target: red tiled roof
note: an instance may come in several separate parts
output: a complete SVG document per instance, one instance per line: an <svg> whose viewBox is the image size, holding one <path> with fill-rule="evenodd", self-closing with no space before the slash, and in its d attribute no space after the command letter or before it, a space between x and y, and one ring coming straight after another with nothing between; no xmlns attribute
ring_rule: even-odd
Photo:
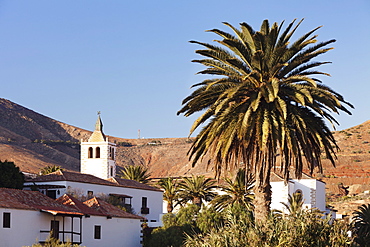
<svg viewBox="0 0 370 247"><path fill-rule="evenodd" d="M120 209L102 200L95 197L94 197L89 200L85 201L84 204L93 209L104 215L114 217L128 218L145 220L145 218L137 215L131 214Z"/></svg>
<svg viewBox="0 0 370 247"><path fill-rule="evenodd" d="M0 207L5 208L23 209L30 210L39 210L47 212L54 214L59 214L78 215L82 216L83 214L72 208L65 205L59 203L45 195L39 192L35 191L29 191L13 189L4 188L0 188Z"/></svg>
<svg viewBox="0 0 370 247"><path fill-rule="evenodd" d="M124 187L140 189L146 190L159 191L163 191L159 189L142 183L132 180L128 179L116 178L109 178L108 181L109 181L116 184L120 185Z"/></svg>
<svg viewBox="0 0 370 247"><path fill-rule="evenodd" d="M89 207L82 202L76 198L67 194L65 194L62 196L55 200L64 205L66 205L73 208L82 213L86 215L91 215L106 216L106 215L97 211L92 208Z"/></svg>
<svg viewBox="0 0 370 247"><path fill-rule="evenodd" d="M27 180L27 182L38 182L59 181L70 181L86 183L99 184L104 185L117 186L116 184L108 181L89 174L85 174L76 172L62 171L58 170L58 171L46 175L35 177L37 178Z"/></svg>
<svg viewBox="0 0 370 247"><path fill-rule="evenodd" d="M27 182L37 182L60 181L71 181L76 182L96 184L122 187L139 189L157 191L162 191L159 189L133 180L117 178L112 178L105 180L89 174L85 174L76 172L62 171L58 170L58 171L31 179L28 179Z"/></svg>

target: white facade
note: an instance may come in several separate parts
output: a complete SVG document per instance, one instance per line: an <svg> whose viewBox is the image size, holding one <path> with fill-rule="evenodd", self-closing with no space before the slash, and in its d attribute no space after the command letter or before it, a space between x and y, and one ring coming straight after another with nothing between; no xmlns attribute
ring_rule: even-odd
<svg viewBox="0 0 370 247"><path fill-rule="evenodd" d="M294 193L301 192L303 196L303 208L309 208L307 209L316 208L321 211L326 212L325 182L323 182L307 176L307 178L297 179L290 179L286 185L283 181L277 181L271 182L272 198L271 205L271 209L275 209L280 210L286 212L285 208L282 202L288 204L288 197Z"/></svg>
<svg viewBox="0 0 370 247"><path fill-rule="evenodd" d="M92 247L99 247L103 246L116 247L141 247L141 222L140 217L133 218L117 217L113 216L108 218L106 215L89 215L80 213L80 215L74 215L72 210L70 213L46 212L36 208L30 209L26 209L4 208L0 206L0 212L1 222L4 221L4 213L10 215L9 225L0 225L0 246L11 247L31 246L35 243L42 243L46 241L49 235L53 225L57 224L58 232L53 236L61 240L68 241L81 244L81 246ZM48 207L48 205L37 205L38 208ZM99 234L96 236L96 227L99 227ZM71 232L74 232L73 237Z"/></svg>
<svg viewBox="0 0 370 247"><path fill-rule="evenodd" d="M83 239L82 246L91 247L109 246L110 247L137 247L142 246L140 242L141 242L140 232L141 230L141 222L135 219L117 218L107 219L106 217L98 216L90 216L90 218L83 218L84 225L83 232ZM94 239L95 230L95 226L101 226L101 239Z"/></svg>
<svg viewBox="0 0 370 247"><path fill-rule="evenodd" d="M40 240L40 229L50 229L50 224L52 217L43 212L32 210L17 209L7 208L0 208L0 212L1 222L3 222L4 213L10 213L10 227L5 229L3 225L0 226L0 245L5 247L6 246L30 246Z"/></svg>

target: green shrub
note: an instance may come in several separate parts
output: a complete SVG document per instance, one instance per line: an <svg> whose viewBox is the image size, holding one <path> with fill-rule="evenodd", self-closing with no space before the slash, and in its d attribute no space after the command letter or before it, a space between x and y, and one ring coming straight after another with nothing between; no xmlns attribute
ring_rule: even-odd
<svg viewBox="0 0 370 247"><path fill-rule="evenodd" d="M292 247L298 246L303 247L321 246L340 247L351 246L352 240L348 237L347 233L349 226L343 222L339 221L335 221L330 224L330 217L323 218L316 211L307 210L302 214L292 217L288 215L272 215L262 224L256 224L252 218L241 218L237 221L228 221L223 228L213 229L208 234L188 236L185 245L187 247L224 247L228 246L237 247L248 246L263 247L268 246L273 247L277 246Z"/></svg>
<svg viewBox="0 0 370 247"><path fill-rule="evenodd" d="M68 241L64 243L60 242L60 240L53 238L48 238L45 243L42 244L38 243L33 244L31 247L80 247L80 245L76 244L72 244ZM24 247L26 247L25 245ZM29 247L28 245L27 247Z"/></svg>

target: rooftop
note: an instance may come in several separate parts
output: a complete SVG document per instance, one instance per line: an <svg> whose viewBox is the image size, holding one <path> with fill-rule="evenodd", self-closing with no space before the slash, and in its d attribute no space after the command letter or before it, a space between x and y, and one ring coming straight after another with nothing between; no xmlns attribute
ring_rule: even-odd
<svg viewBox="0 0 370 247"><path fill-rule="evenodd" d="M70 207L62 204L41 193L37 191L31 191L12 189L4 188L0 188L0 207L5 208L21 209L30 210L39 210L47 212L55 215L58 214L79 215L81 216L84 214L77 210Z"/></svg>
<svg viewBox="0 0 370 247"><path fill-rule="evenodd" d="M157 191L162 191L159 189L133 180L117 178L112 178L105 180L89 174L85 174L77 172L64 171L58 170L58 171L45 175L39 176L35 178L27 179L26 182L40 182L63 181L70 181L84 183L98 184L103 185L123 187L130 188L146 190Z"/></svg>

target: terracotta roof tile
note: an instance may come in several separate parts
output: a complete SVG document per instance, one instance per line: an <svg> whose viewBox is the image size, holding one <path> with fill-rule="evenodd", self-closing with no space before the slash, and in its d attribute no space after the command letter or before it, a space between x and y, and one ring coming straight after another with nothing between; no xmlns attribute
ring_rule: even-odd
<svg viewBox="0 0 370 247"><path fill-rule="evenodd" d="M82 202L76 198L70 195L66 194L65 194L62 196L55 200L64 205L66 205L73 208L82 213L86 215L91 215L106 216L105 214L101 213L94 209L89 207Z"/></svg>
<svg viewBox="0 0 370 247"><path fill-rule="evenodd" d="M95 197L94 197L89 200L85 201L84 204L93 209L104 215L114 217L128 218L145 220L145 218L137 215L131 214L122 210L117 207L110 204L102 200Z"/></svg>
<svg viewBox="0 0 370 247"><path fill-rule="evenodd" d="M45 175L36 177L37 178L32 179L28 179L27 182L38 182L59 181L72 181L77 182L88 183L104 185L117 186L117 184L97 177L89 174L85 174L77 172L62 171L58 170L58 171Z"/></svg>
<svg viewBox="0 0 370 247"><path fill-rule="evenodd" d="M40 210L54 214L67 214L84 215L77 210L62 204L37 191L29 191L13 189L4 188L0 188L0 207L5 208L10 208L32 210Z"/></svg>
<svg viewBox="0 0 370 247"><path fill-rule="evenodd" d="M110 178L106 180L97 177L89 174L85 174L77 172L63 171L58 170L58 171L31 179L28 179L27 182L37 182L60 181L71 181L76 182L96 184L114 186L122 187L139 189L155 191L161 191L160 189L132 180L127 179L115 178Z"/></svg>
<svg viewBox="0 0 370 247"><path fill-rule="evenodd" d="M109 178L108 181L115 183L124 187L140 189L146 190L159 191L163 191L159 189L142 183L132 180L128 179L116 178Z"/></svg>

